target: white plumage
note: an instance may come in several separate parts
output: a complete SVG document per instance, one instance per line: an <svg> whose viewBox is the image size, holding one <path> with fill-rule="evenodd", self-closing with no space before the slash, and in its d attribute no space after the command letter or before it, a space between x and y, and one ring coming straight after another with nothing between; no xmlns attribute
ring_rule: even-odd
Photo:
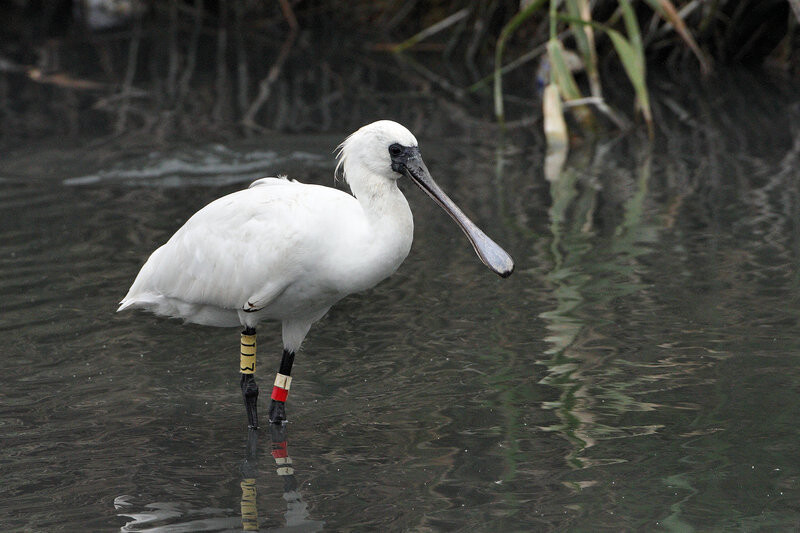
<svg viewBox="0 0 800 533"><path fill-rule="evenodd" d="M396 184L403 175L411 179L451 215L468 237L481 260L503 278L513 271L512 258L473 224L441 190L432 179L422 159L415 137L404 127L392 121L379 121L360 128L340 145L339 166L354 195L331 188L304 184L282 178L264 178L253 183L249 188L217 199L193 215L174 235L148 258L118 309L138 308L200 324L216 326L242 326L242 390L250 426L257 427L255 368L255 328L262 319L281 320L284 351L270 406L270 422L285 421L284 403L288 393L289 374L294 357L311 325L325 314L331 306L346 295L370 288L396 271L409 252L413 235L413 222L408 203Z"/></svg>
<svg viewBox="0 0 800 533"><path fill-rule="evenodd" d="M192 216L166 243L155 251L143 266L118 310L141 307L160 315L182 318L188 322L216 326L255 326L263 319L283 320L284 347L295 352L313 322L321 318L334 303L346 295L370 288L393 273L408 255L414 233L411 211L395 180L401 176L391 170L387 139L416 147L416 139L405 128L393 122L383 121L369 125L349 137L340 147L340 162L346 179L357 198L337 189L278 178L264 178L255 182L248 188L215 200Z"/></svg>

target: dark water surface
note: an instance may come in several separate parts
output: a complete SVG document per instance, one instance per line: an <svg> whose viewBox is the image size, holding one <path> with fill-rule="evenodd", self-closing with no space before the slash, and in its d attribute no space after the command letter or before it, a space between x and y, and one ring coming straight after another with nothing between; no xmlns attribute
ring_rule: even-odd
<svg viewBox="0 0 800 533"><path fill-rule="evenodd" d="M784 530L800 529L800 299L800 194L798 187L800 136L788 129L764 135L745 126L657 141L654 146L634 135L574 150L558 180L547 182L542 173L542 151L521 138L476 145L420 135L428 166L445 190L517 259L516 274L504 281L484 269L454 224L414 187L404 184L417 220L412 254L394 277L367 293L347 298L313 328L296 360L286 435L260 434L250 447L238 383L238 331L190 326L140 313L113 313L145 258L200 206L260 175L284 172L311 182L332 184L332 150L345 134L257 139L246 143L171 148L101 166L85 150L34 149L6 160L0 179L0 529L6 531L213 531L241 529L255 512L261 531L289 528L293 531ZM279 326L269 323L258 331L262 418L280 351Z"/></svg>

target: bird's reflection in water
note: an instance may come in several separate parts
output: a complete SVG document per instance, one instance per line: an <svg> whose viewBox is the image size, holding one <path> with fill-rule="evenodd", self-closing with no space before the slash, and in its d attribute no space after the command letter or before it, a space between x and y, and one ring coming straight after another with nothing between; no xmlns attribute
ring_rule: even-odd
<svg viewBox="0 0 800 533"><path fill-rule="evenodd" d="M236 517L233 509L206 508L197 509L180 502L160 502L143 505L144 509L137 512L131 495L118 496L114 502L119 516L132 519L120 528L122 532L231 531L238 530L241 524L241 531L288 531L309 533L323 530L325 522L310 520L307 504L303 501L294 472L292 461L288 453L287 426L270 424L268 430L248 430L245 456L240 468L241 474L241 517ZM259 476L259 441L265 433L270 436L271 454L275 462L276 472L283 482L283 498L286 502L283 527L260 529L257 499L257 480Z"/></svg>
<svg viewBox="0 0 800 533"><path fill-rule="evenodd" d="M243 531L258 531L257 494L257 489L256 480L258 472L258 442L259 434L257 429L249 428L245 458L242 463L241 468L242 480L240 484L242 493L241 496L241 509L242 527Z"/></svg>
<svg viewBox="0 0 800 533"><path fill-rule="evenodd" d="M283 424L269 424L268 431L271 443L271 454L275 462L277 475L283 479L283 498L287 504L287 510L285 514L285 527L280 530L310 532L321 531L325 522L310 520L307 505L302 498L295 475L291 458L288 453L287 426ZM259 531L258 519L256 479L258 472L258 444L261 430L249 429L247 442L246 455L241 467L242 479L241 483L242 495L241 502L242 530L247 531Z"/></svg>

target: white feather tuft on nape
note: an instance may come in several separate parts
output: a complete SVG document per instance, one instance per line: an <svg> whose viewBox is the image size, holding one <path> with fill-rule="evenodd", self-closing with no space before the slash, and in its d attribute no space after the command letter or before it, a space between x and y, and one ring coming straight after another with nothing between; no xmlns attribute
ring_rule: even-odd
<svg viewBox="0 0 800 533"><path fill-rule="evenodd" d="M346 145L356 132L354 132L348 136L345 140L340 143L335 150L335 154L337 162L334 172L334 181L338 182L340 178L340 168L341 170L341 179L346 182L347 180L345 172L344 165L346 158Z"/></svg>

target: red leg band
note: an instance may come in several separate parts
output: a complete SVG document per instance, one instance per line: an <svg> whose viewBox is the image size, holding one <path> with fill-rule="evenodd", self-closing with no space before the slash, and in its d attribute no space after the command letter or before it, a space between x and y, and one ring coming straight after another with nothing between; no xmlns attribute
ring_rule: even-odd
<svg viewBox="0 0 800 533"><path fill-rule="evenodd" d="M272 392L271 398L276 401L285 402L288 396L289 390L274 386Z"/></svg>
<svg viewBox="0 0 800 533"><path fill-rule="evenodd" d="M271 452L274 458L278 459L279 458L283 458L288 457L288 453L286 444L285 440L284 442L273 445L276 446Z"/></svg>

